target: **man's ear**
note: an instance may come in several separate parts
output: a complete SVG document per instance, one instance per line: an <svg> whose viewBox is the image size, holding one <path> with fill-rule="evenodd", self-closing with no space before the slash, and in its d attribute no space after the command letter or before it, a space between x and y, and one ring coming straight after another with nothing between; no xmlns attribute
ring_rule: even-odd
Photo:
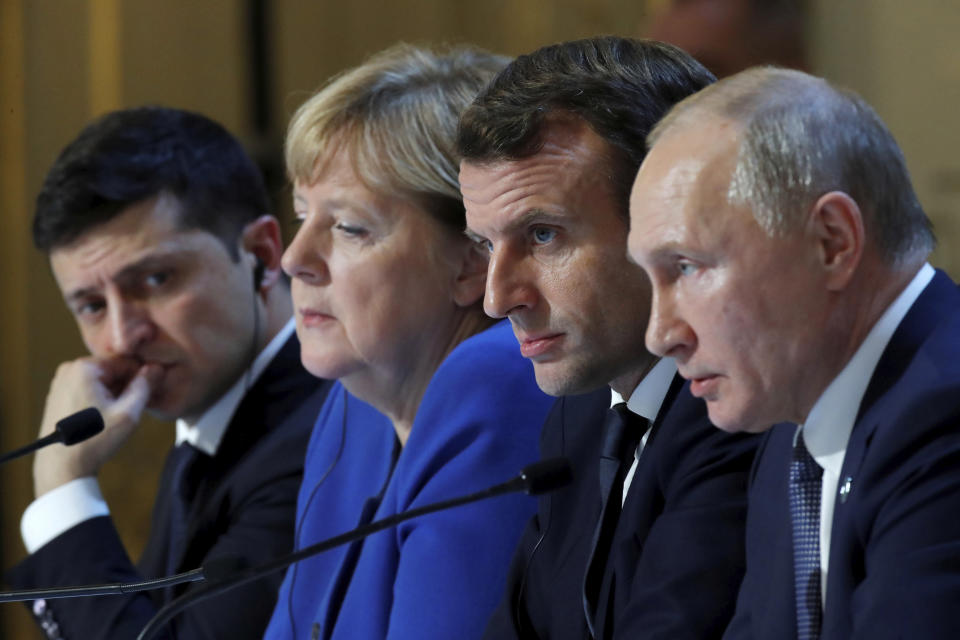
<svg viewBox="0 0 960 640"><path fill-rule="evenodd" d="M279 223L276 218L270 215L262 215L245 226L242 232L240 242L242 250L252 255L254 259L254 266L250 268L261 274L258 289L262 291L271 287L279 280L281 271L280 262L283 250Z"/></svg>
<svg viewBox="0 0 960 640"><path fill-rule="evenodd" d="M851 280L862 260L865 248L866 237L862 212L859 206L848 194L838 191L834 191L822 195L813 206L808 219L818 250L818 261L826 276L827 288L834 291L843 290Z"/></svg>
<svg viewBox="0 0 960 640"><path fill-rule="evenodd" d="M454 284L454 300L458 306L469 307L484 297L488 262L488 254L479 245L468 238L463 238L463 250L460 262L460 268Z"/></svg>

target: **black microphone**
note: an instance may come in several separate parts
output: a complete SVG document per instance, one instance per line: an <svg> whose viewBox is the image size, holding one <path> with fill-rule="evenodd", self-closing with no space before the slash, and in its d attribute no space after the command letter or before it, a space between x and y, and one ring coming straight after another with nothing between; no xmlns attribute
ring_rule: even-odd
<svg viewBox="0 0 960 640"><path fill-rule="evenodd" d="M187 572L159 578L135 582L82 585L58 588L42 588L4 592L0 592L0 602L17 602L41 599L58 599L91 596L124 594L169 587L184 583L201 581L222 576L227 572L240 570L244 565L230 556L214 559L202 567Z"/></svg>
<svg viewBox="0 0 960 640"><path fill-rule="evenodd" d="M364 525L345 533L314 544L292 553L256 566L233 572L226 571L218 577L214 569L203 569L208 575L208 583L184 594L163 606L137 636L137 640L148 640L167 622L189 606L284 568L298 561L336 547L365 537L419 516L513 492L523 491L529 495L536 495L554 490L566 485L572 480L572 472L567 458L554 458L528 465L514 478L505 482L474 493L408 510Z"/></svg>
<svg viewBox="0 0 960 640"><path fill-rule="evenodd" d="M249 565L240 555L225 555L210 560L201 567L186 572L158 578L126 583L108 583L49 588L40 588L14 591L0 592L0 603L30 601L38 599L59 599L92 596L125 594L170 587L185 583L204 581L216 581L232 575Z"/></svg>
<svg viewBox="0 0 960 640"><path fill-rule="evenodd" d="M60 442L67 446L81 442L95 435L104 429L104 423L101 415L98 410L92 407L88 407L57 421L54 432L30 444L0 456L0 464L27 454L56 442Z"/></svg>

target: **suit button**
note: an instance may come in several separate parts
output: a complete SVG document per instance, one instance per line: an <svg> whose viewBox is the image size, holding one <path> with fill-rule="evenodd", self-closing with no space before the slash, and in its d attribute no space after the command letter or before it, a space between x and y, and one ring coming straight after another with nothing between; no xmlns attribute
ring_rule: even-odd
<svg viewBox="0 0 960 640"><path fill-rule="evenodd" d="M321 627L319 622L315 622L312 626L310 638L313 640L319 640Z"/></svg>

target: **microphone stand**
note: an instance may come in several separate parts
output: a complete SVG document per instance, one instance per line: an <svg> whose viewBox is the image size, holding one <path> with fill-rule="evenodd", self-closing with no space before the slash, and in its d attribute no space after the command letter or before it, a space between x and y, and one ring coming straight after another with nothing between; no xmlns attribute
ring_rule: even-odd
<svg viewBox="0 0 960 640"><path fill-rule="evenodd" d="M163 577L134 582L94 584L49 588L37 588L24 590L0 592L0 603L28 601L44 598L48 600L91 596L126 594L175 586L180 584L221 579L240 570L244 565L241 557L229 554L211 559L201 567L186 572Z"/></svg>
<svg viewBox="0 0 960 640"><path fill-rule="evenodd" d="M112 595L125 594L168 587L184 583L202 581L206 578L204 568L198 568L187 572L167 577L128 583L110 584L86 585L53 589L46 588L4 592L0 593L0 603L26 601L42 598L50 599L69 598L87 596Z"/></svg>
<svg viewBox="0 0 960 640"><path fill-rule="evenodd" d="M54 443L61 442L65 445L71 445L87 439L103 430L104 424L101 414L95 408L89 407L66 417L57 422L55 431L25 446L0 456L0 464L20 457Z"/></svg>

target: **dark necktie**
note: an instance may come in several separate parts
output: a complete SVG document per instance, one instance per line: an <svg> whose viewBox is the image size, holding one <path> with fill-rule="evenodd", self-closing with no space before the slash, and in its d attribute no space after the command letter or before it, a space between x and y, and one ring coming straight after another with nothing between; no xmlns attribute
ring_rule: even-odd
<svg viewBox="0 0 960 640"><path fill-rule="evenodd" d="M808 452L800 432L794 449L790 469L790 509L792 522L795 578L795 594L798 640L817 640L820 635L822 613L821 604L820 535L820 514L822 475L823 470Z"/></svg>
<svg viewBox="0 0 960 640"><path fill-rule="evenodd" d="M191 471L194 464L200 455L200 451L192 445L184 442L174 448L169 457L171 471L169 488L170 492L170 502L169 519L170 529L167 563L167 574L175 573L184 546L190 509L196 488L196 483L191 477Z"/></svg>
<svg viewBox="0 0 960 640"><path fill-rule="evenodd" d="M603 587L607 564L622 506L624 480L634 460L637 447L649 424L645 419L629 411L624 403L620 403L609 409L604 425L603 444L599 466L599 479L603 508L595 530L593 550L587 566L584 585L583 602L586 617L592 635L596 636L597 600Z"/></svg>

